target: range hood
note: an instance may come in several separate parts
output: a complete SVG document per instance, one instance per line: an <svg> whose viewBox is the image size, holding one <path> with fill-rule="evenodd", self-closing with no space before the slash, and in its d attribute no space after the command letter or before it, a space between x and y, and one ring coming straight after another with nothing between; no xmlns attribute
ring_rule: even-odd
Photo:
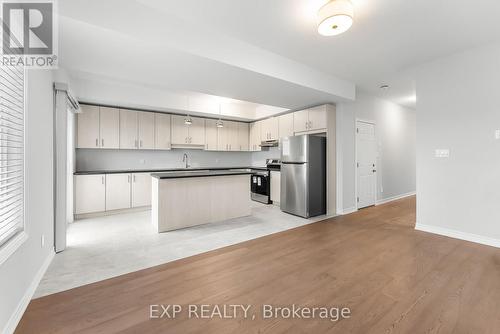
<svg viewBox="0 0 500 334"><path fill-rule="evenodd" d="M271 140L267 141L262 141L260 145L260 147L278 147L279 145L279 141L277 140Z"/></svg>

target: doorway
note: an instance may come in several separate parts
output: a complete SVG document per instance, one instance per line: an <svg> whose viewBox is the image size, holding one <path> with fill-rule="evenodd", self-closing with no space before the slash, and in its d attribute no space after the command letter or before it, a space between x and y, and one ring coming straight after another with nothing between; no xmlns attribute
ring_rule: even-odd
<svg viewBox="0 0 500 334"><path fill-rule="evenodd" d="M375 133L375 123L366 121L356 120L356 177L357 209L368 207L376 204L377 174L377 168L376 164L377 156L377 149Z"/></svg>

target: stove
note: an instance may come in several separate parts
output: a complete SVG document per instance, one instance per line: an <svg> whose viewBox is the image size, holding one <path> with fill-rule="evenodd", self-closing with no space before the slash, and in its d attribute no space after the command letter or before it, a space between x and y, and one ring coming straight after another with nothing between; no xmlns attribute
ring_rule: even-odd
<svg viewBox="0 0 500 334"><path fill-rule="evenodd" d="M271 184L270 179L270 171L280 171L281 165L280 160L274 159L266 159L266 167L261 169L252 169L251 182L251 199L258 202L265 204L272 204L270 197L271 192L270 188Z"/></svg>

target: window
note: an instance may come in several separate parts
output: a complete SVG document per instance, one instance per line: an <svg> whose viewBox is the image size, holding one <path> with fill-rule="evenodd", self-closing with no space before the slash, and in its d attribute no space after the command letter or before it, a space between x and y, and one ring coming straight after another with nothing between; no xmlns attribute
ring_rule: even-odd
<svg viewBox="0 0 500 334"><path fill-rule="evenodd" d="M9 248L10 241L18 240L20 235L24 230L24 108L24 68L18 67L0 66L0 251Z"/></svg>

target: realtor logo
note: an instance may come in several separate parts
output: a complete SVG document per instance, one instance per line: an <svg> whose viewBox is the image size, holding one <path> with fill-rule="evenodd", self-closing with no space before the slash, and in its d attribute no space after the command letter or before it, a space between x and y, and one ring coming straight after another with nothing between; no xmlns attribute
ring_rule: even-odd
<svg viewBox="0 0 500 334"><path fill-rule="evenodd" d="M54 1L48 0L41 2L35 2L38 0L31 0L31 2L13 1L2 1L2 58L1 65L16 66L22 65L30 67L37 67L42 68L53 67L56 59L55 52L55 43L57 40L55 34L55 26Z"/></svg>

